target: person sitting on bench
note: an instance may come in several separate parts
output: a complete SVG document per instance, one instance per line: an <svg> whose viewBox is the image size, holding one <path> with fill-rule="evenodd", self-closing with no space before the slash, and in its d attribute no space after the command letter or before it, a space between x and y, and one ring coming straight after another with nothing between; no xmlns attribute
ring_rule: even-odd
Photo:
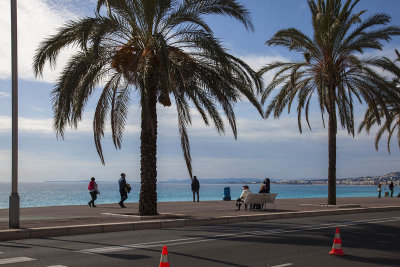
<svg viewBox="0 0 400 267"><path fill-rule="evenodd" d="M241 197L237 199L236 206L239 208L236 210L240 210L241 205L244 201L248 195L252 193L247 185L244 185L243 188L243 190L240 196ZM247 210L247 205L245 205L245 209Z"/></svg>
<svg viewBox="0 0 400 267"><path fill-rule="evenodd" d="M258 193L269 193L267 190L266 185L265 184L261 184L260 189Z"/></svg>
<svg viewBox="0 0 400 267"><path fill-rule="evenodd" d="M269 193L267 190L267 188L265 184L261 184L260 189L258 193ZM261 205L259 204L253 204L253 207L251 208L256 209L261 209Z"/></svg>

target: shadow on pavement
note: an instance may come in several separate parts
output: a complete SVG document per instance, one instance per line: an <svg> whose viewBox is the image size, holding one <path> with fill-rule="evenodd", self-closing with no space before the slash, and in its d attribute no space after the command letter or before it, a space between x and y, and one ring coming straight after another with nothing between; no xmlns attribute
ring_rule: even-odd
<svg viewBox="0 0 400 267"><path fill-rule="evenodd" d="M100 255L124 260L131 260L129 261L135 260L139 260L143 259L152 258L152 257L144 255L134 255L130 254L110 253L104 254L106 253Z"/></svg>
<svg viewBox="0 0 400 267"><path fill-rule="evenodd" d="M351 261L367 263L371 264L371 263L379 265L395 266L399 266L399 258L395 258L381 257L380 258L374 257L363 257L352 255L346 255L342 257L343 260L347 260Z"/></svg>
<svg viewBox="0 0 400 267"><path fill-rule="evenodd" d="M17 244L19 245L14 245L6 243L5 244L4 242L0 244L0 247L7 247L12 248L23 249L27 249L31 247L29 246L25 246L21 245Z"/></svg>
<svg viewBox="0 0 400 267"><path fill-rule="evenodd" d="M274 245L290 245L294 247L300 246L313 248L326 248L328 253L331 249L334 237L334 226L322 229L296 230L290 233L290 229L294 229L299 225L288 223L284 224L264 223L256 223L242 223L239 225L230 225L224 229L220 226L203 228L199 227L192 228L178 229L181 231L188 231L187 238L201 238L213 240L226 240L243 243L259 243L261 247L267 248L269 244ZM399 266L399 259L393 258L393 254L400 255L400 240L396 234L399 233L399 226L394 226L368 223L342 227L341 232L341 237L344 251L346 255L343 257L335 257L335 260L342 262L370 263L389 266ZM283 225L287 226L288 232L276 233L269 231L278 228L282 229ZM202 233L196 234L193 231L201 231L214 234L205 237ZM235 233L239 235L218 237L219 234L226 234ZM239 236L242 234L246 236ZM368 257L362 256L367 255Z"/></svg>

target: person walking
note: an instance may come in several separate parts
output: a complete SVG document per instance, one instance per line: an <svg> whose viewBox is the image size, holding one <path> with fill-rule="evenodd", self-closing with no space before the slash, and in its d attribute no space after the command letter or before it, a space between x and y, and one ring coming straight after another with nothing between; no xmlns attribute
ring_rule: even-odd
<svg viewBox="0 0 400 267"><path fill-rule="evenodd" d="M98 186L96 182L94 177L92 177L90 183L89 181L88 189L92 199L88 203L89 206L92 207L96 207L95 203L94 202L97 198L97 194L100 194L100 191L98 190Z"/></svg>
<svg viewBox="0 0 400 267"><path fill-rule="evenodd" d="M382 198L381 197L382 186L379 182L378 187L377 191L378 189L378 198Z"/></svg>
<svg viewBox="0 0 400 267"><path fill-rule="evenodd" d="M391 191L390 197L393 197L394 189L394 185L392 180L390 184L389 183L389 187L390 193Z"/></svg>
<svg viewBox="0 0 400 267"><path fill-rule="evenodd" d="M191 188L193 193L193 202L195 202L195 194L197 194L197 202L199 202L199 194L200 184L196 176L194 176L191 184Z"/></svg>
<svg viewBox="0 0 400 267"><path fill-rule="evenodd" d="M124 206L124 201L128 198L128 194L127 185L125 177L126 177L125 173L121 173L121 177L118 182L119 184L119 190L121 198L120 202L117 204L119 204L121 208L126 208L125 204Z"/></svg>
<svg viewBox="0 0 400 267"><path fill-rule="evenodd" d="M265 190L267 191L264 193L270 193L270 180L271 179L267 178L263 181L263 185L264 183L266 188Z"/></svg>

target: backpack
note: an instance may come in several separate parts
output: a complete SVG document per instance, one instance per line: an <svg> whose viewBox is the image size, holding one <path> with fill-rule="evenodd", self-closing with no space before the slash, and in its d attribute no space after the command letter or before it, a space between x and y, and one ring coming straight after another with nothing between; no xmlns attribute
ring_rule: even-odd
<svg viewBox="0 0 400 267"><path fill-rule="evenodd" d="M92 190L95 189L94 182L92 181L90 181L88 186L88 190Z"/></svg>

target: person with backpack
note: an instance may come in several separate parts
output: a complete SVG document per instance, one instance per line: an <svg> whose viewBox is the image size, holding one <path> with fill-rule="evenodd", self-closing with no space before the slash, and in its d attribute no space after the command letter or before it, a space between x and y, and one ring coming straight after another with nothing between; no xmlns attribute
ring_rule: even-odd
<svg viewBox="0 0 400 267"><path fill-rule="evenodd" d="M199 202L199 194L200 184L196 176L195 175L192 181L191 186L191 187L193 194L193 202L195 202L195 194L197 194L197 202Z"/></svg>
<svg viewBox="0 0 400 267"><path fill-rule="evenodd" d="M89 206L92 207L96 207L95 203L94 202L97 198L97 194L100 194L100 191L98 190L98 186L96 182L94 177L92 177L90 183L89 181L88 189L92 199L88 203Z"/></svg>
<svg viewBox="0 0 400 267"><path fill-rule="evenodd" d="M124 201L128 198L128 193L130 193L131 188L129 184L126 183L125 177L126 177L125 173L121 173L121 177L119 180L119 190L121 198L120 202L118 203L122 209L127 207L124 205Z"/></svg>

